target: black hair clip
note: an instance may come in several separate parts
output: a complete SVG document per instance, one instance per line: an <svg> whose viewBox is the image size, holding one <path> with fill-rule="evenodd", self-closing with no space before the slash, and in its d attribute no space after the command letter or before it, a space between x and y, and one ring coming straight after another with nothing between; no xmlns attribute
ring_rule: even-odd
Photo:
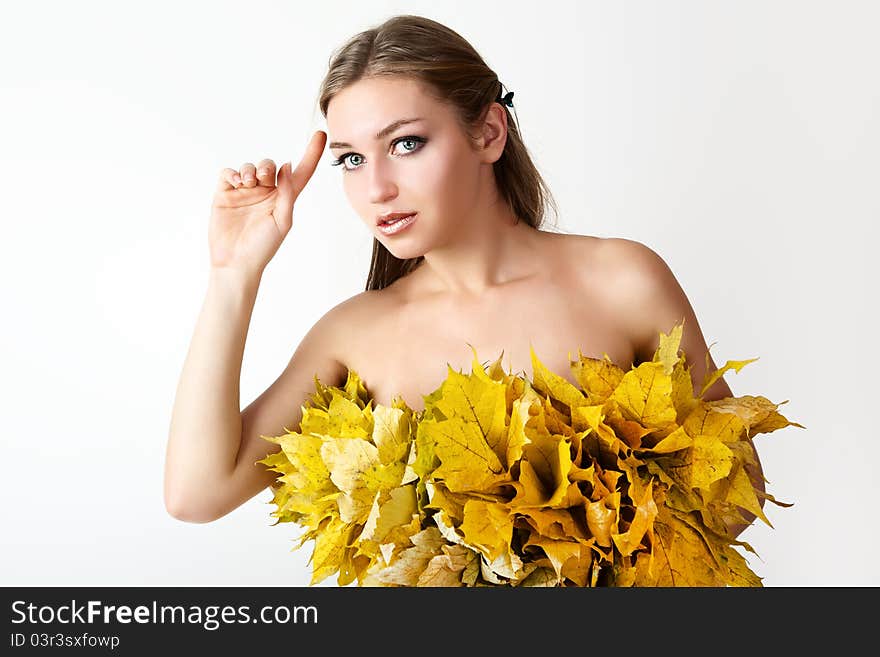
<svg viewBox="0 0 880 657"><path fill-rule="evenodd" d="M501 96L499 94L499 98L495 101L512 108L513 106L512 100L515 93L511 91L506 94L507 95Z"/></svg>

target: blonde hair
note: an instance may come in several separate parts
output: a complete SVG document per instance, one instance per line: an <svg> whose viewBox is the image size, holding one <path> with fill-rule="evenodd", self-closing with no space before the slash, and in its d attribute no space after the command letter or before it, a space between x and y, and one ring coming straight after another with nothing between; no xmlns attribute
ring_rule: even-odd
<svg viewBox="0 0 880 657"><path fill-rule="evenodd" d="M319 94L319 108L326 119L328 106L334 95L363 78L397 76L419 81L427 91L454 109L457 119L465 132L484 118L486 110L500 95L503 84L468 41L451 29L433 20L418 15L398 15L353 36L332 54ZM531 158L508 108L502 105L508 113L508 134L503 154L492 166L500 194L516 216L537 230L543 227L546 207L551 207L558 217L557 205ZM425 258L398 259L374 237L372 259L365 290L382 289L417 268Z"/></svg>

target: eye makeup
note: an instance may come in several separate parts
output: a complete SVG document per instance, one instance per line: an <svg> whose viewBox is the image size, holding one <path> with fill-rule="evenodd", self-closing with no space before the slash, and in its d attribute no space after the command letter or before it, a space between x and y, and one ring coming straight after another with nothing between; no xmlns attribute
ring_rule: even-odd
<svg viewBox="0 0 880 657"><path fill-rule="evenodd" d="M412 142L416 144L411 150L406 150L401 156L405 156L420 151L428 139L419 136L411 135L407 135L396 139L392 141L392 147L399 143ZM331 166L337 166L342 164L350 158L356 157L363 161L363 156L354 152L348 152L331 162ZM343 171L353 171L357 169L362 162L352 167L343 166Z"/></svg>

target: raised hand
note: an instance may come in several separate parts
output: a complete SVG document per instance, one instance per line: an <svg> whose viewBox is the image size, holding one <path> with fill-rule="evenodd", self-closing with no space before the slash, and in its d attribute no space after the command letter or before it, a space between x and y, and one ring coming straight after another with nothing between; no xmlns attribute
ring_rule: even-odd
<svg viewBox="0 0 880 657"><path fill-rule="evenodd" d="M293 204L313 174L325 146L327 134L318 130L312 137L301 160L295 169L291 170L291 162L284 163L276 173L276 164L270 159L261 160L257 166L249 162L244 163L239 170L223 168L213 200L209 228L210 263L212 267L234 269L246 274L259 275L277 251L292 226Z"/></svg>

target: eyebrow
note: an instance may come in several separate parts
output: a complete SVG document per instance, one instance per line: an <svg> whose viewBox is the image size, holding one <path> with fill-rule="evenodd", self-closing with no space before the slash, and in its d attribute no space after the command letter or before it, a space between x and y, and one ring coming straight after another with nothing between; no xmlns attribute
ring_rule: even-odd
<svg viewBox="0 0 880 657"><path fill-rule="evenodd" d="M421 117L417 118L411 118L401 119L393 122L375 134L375 140L380 140L392 133L398 128L404 125L415 122L425 120ZM354 147L350 143L334 141L329 144L328 148L332 149L339 148L350 148Z"/></svg>

